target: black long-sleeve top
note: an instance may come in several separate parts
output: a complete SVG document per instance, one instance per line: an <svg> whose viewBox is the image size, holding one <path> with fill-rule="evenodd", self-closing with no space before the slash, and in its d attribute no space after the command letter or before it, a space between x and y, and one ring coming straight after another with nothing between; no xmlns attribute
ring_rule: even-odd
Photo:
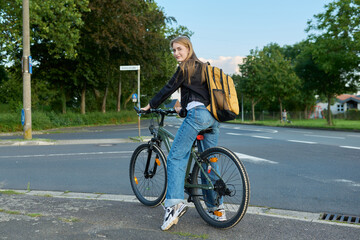
<svg viewBox="0 0 360 240"><path fill-rule="evenodd" d="M188 103L192 101L197 101L202 102L205 106L209 105L210 101L210 97L208 87L206 81L201 81L202 77L201 76L201 69L202 67L200 63L196 62L195 65L196 70L191 78L191 84L188 84L188 81L187 77L184 77L180 70L179 66L176 71L172 77L166 85L150 100L150 104L151 108L156 108L175 92L181 86L181 103L182 109L185 109Z"/></svg>

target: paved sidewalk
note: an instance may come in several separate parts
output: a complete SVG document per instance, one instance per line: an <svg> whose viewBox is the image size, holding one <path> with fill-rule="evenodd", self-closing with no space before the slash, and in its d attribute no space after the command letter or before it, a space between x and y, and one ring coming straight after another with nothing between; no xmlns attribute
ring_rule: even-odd
<svg viewBox="0 0 360 240"><path fill-rule="evenodd" d="M78 240L87 239L255 239L359 239L360 233L360 225L335 223L319 220L319 214L297 212L254 207L250 207L246 215L238 225L228 230L221 230L211 227L204 222L193 207L183 216L179 223L166 232L160 230L164 213L162 207L152 208L144 206L138 202L134 196L99 194L53 192L43 191L15 191L22 194L6 194L0 190L0 239L34 239L38 240L45 239L74 239Z"/></svg>
<svg viewBox="0 0 360 240"><path fill-rule="evenodd" d="M68 140L52 140L46 139L24 140L1 140L0 142L0 146L30 146L43 145L41 146L50 145L64 145L85 144L114 144L125 143L136 142L136 141L129 138L127 139L90 139ZM151 138L144 138L143 141L146 141Z"/></svg>

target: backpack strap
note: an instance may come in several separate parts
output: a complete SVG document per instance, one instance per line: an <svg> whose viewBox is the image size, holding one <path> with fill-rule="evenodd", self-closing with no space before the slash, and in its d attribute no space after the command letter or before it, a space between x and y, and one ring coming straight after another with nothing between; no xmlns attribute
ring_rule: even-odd
<svg viewBox="0 0 360 240"><path fill-rule="evenodd" d="M224 89L223 75L223 71L224 70L220 69L220 80L221 86L222 88L220 89Z"/></svg>
<svg viewBox="0 0 360 240"><path fill-rule="evenodd" d="M206 67L206 75L205 76L207 83L209 91L210 91L210 81L209 83L210 79L208 68L210 65L209 65L207 66Z"/></svg>

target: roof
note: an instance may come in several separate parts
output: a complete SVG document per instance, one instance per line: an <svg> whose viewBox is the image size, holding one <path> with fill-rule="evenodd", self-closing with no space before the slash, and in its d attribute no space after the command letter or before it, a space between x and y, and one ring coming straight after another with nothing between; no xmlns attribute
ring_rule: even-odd
<svg viewBox="0 0 360 240"><path fill-rule="evenodd" d="M360 97L355 95L345 94L341 94L343 95L340 95L336 97L340 103L343 103L348 102L352 100L356 102L360 103Z"/></svg>

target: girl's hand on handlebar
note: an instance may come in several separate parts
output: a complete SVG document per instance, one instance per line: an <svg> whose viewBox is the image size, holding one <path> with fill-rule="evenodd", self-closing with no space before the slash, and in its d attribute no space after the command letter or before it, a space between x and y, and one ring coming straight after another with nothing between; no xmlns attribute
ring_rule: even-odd
<svg viewBox="0 0 360 240"><path fill-rule="evenodd" d="M148 105L142 108L141 109L141 110L146 111L150 110L151 106L150 108L150 104L148 104Z"/></svg>

